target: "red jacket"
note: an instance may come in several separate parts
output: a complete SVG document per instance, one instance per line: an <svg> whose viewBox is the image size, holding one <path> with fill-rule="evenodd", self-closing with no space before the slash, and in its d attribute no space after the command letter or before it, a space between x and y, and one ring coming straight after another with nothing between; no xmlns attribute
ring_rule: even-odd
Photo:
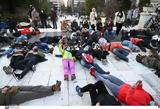
<svg viewBox="0 0 160 109"><path fill-rule="evenodd" d="M137 38L130 38L130 40L133 44L137 45L138 44L142 41L143 41L143 39Z"/></svg>
<svg viewBox="0 0 160 109"><path fill-rule="evenodd" d="M136 106L140 105L144 105L142 106L150 105L150 101L153 101L153 99L151 95L142 88L142 86L138 86L134 89L128 84L123 84L120 88L118 92L118 96L117 97L119 101L126 104L127 105L133 105L131 106L136 105Z"/></svg>

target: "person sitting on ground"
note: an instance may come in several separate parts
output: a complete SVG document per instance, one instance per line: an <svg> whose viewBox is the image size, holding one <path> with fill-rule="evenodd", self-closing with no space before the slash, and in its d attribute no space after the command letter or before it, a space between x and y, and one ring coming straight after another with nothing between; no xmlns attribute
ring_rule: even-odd
<svg viewBox="0 0 160 109"><path fill-rule="evenodd" d="M154 102L154 100L152 96L146 91L142 88L143 85L141 80L138 81L132 86L127 83L124 82L118 78L112 75L100 74L96 72L95 71L94 75L97 80L99 80L103 81L106 86L110 89L113 94L120 102L125 104L128 105L135 106L133 105L140 106L145 106L150 105L151 102Z"/></svg>
<svg viewBox="0 0 160 109"><path fill-rule="evenodd" d="M97 21L96 27L98 28L96 29L102 33L103 33L103 28L101 20L101 19L100 17Z"/></svg>
<svg viewBox="0 0 160 109"><path fill-rule="evenodd" d="M73 32L75 32L80 29L79 28L77 21L76 22L75 18L71 24L72 33Z"/></svg>
<svg viewBox="0 0 160 109"><path fill-rule="evenodd" d="M89 24L87 19L86 18L83 22L82 27L83 28L89 29Z"/></svg>
<svg viewBox="0 0 160 109"><path fill-rule="evenodd" d="M33 49L29 51L26 55L24 59L24 60L21 61L16 64L18 64L16 69L14 70L19 69L23 69L22 73L20 74L16 74L14 71L13 75L16 79L20 80L21 79L31 70L33 70L34 72L35 68L34 69L35 65L39 63L39 62L43 62L46 61L45 56L45 54L44 54L38 50L37 46L35 46L32 48Z"/></svg>
<svg viewBox="0 0 160 109"><path fill-rule="evenodd" d="M113 53L116 57L116 59L120 60L117 58L119 58L127 62L129 62L129 59L126 57L128 56L130 51L132 51L127 47L122 45L121 42L110 42L112 43L103 44L102 47L104 49L107 51L109 51L113 52Z"/></svg>
<svg viewBox="0 0 160 109"><path fill-rule="evenodd" d="M158 75L159 78L160 76L160 71L159 73L160 69L160 54L159 56L155 50L151 50L150 54L151 52L151 54L147 56L148 55L144 55L138 54L136 57L136 61L150 68L152 68L156 70L158 71L154 74Z"/></svg>
<svg viewBox="0 0 160 109"><path fill-rule="evenodd" d="M68 82L69 78L68 77L70 71L71 76L71 80L72 80L76 79L75 72L75 68L74 59L72 55L70 45L69 47L68 41L64 41L63 38L59 43L58 48L59 46L59 50L62 54L63 61L62 59L64 70L64 80L67 80Z"/></svg>
<svg viewBox="0 0 160 109"><path fill-rule="evenodd" d="M56 84L55 84L51 86L41 86L43 85L35 86L6 86L0 89L0 103L1 107L3 104L3 106L10 105L18 105L20 104L28 101L37 99L53 95L55 91L56 92L61 90L61 81L56 81Z"/></svg>
<svg viewBox="0 0 160 109"><path fill-rule="evenodd" d="M78 86L76 86L76 90L79 96L82 97L83 95L83 93L88 92L89 92L91 100L92 106L96 106L94 105L99 106L99 105L103 106L107 105L110 106L117 105L121 105L115 98L114 96L110 95L105 86L103 82L101 81L99 81L94 84L89 84L81 88Z"/></svg>

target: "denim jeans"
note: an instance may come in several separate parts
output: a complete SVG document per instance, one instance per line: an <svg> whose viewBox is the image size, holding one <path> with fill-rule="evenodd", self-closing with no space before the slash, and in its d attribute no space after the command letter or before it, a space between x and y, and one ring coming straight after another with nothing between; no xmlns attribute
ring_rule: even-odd
<svg viewBox="0 0 160 109"><path fill-rule="evenodd" d="M52 21L53 25L53 29L57 29L57 25L56 21Z"/></svg>
<svg viewBox="0 0 160 109"><path fill-rule="evenodd" d="M125 40L122 42L122 45L126 46L131 49L133 48L133 45L131 41Z"/></svg>
<svg viewBox="0 0 160 109"><path fill-rule="evenodd" d="M118 93L120 86L124 84L124 82L118 78L114 76L105 74L100 74L96 72L95 75L96 79L99 80L103 81L106 86L110 89L114 96L117 96L118 94Z"/></svg>
<svg viewBox="0 0 160 109"><path fill-rule="evenodd" d="M106 74L106 71L105 71L97 64L93 62L92 64L89 64L85 62L82 60L80 62L82 66L83 66L89 69L92 67L94 67L94 68L98 73L102 74Z"/></svg>
<svg viewBox="0 0 160 109"><path fill-rule="evenodd" d="M123 49L121 49L117 48L119 49L115 49L113 50L113 54L114 54L121 59L125 61L128 61L127 55L128 57L129 53Z"/></svg>

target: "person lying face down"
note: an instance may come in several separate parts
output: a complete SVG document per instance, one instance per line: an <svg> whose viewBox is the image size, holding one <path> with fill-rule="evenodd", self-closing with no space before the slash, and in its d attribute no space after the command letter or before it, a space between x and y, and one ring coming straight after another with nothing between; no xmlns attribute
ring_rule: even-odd
<svg viewBox="0 0 160 109"><path fill-rule="evenodd" d="M48 96L50 96L54 94L54 92L62 90L61 89L61 81L56 81L56 84L55 84L51 86L40 86L42 85L38 86L6 86L2 88L0 88L0 106L11 105L18 105L25 102L36 99L41 98Z"/></svg>
<svg viewBox="0 0 160 109"><path fill-rule="evenodd" d="M96 72L95 71L94 75L97 80L99 80L103 81L105 85L109 88L115 97L121 102L127 105L134 106L147 106L151 104L149 103L155 102L153 98L148 92L144 90L142 86L143 86L142 82L141 80L137 81L132 87L130 84L124 82L118 78L112 75L102 74L100 74ZM93 76L93 73L92 74Z"/></svg>

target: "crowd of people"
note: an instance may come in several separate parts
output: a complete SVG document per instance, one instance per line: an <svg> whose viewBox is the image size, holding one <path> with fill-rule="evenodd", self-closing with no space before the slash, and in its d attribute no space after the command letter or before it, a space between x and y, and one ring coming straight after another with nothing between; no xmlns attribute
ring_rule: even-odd
<svg viewBox="0 0 160 109"><path fill-rule="evenodd" d="M76 79L75 70L75 61L79 61L82 66L88 69L91 75L98 81L94 84L89 84L81 88L80 86L76 86L76 90L79 96L83 96L83 93L89 91L91 99L92 105L139 105L143 106L150 105L156 102L150 94L142 88L143 84L140 80L134 85L132 86L124 82L118 78L111 75L112 72L106 71L97 64L94 60L95 58L102 62L103 65L109 64L107 58L112 52L114 55L116 60L122 60L128 63L131 60L127 57L131 52L135 52L144 53L150 51L149 55L144 55L138 54L135 60L140 63L148 67L156 70L156 75L160 76L160 57L158 53L160 50L160 37L156 35L152 37L148 37L144 33L142 37L138 35L145 32L145 30L141 31L137 30L129 30L131 31L122 30L123 25L125 21L125 14L122 10L115 13L115 19L112 17L107 18L103 25L101 20L98 16L95 8L93 8L89 19L85 18L79 25L75 19L71 24L72 33L68 36L64 34L63 36L49 37L44 37L34 42L30 42L30 38L34 37L33 35L41 34L38 31L38 22L41 21L43 27L46 28L47 26L47 16L43 9L39 14L31 4L29 12L29 17L31 20L31 27L20 30L15 28L17 24L9 24L10 29L11 37L2 37L5 38L1 41L10 41L5 43L10 47L5 49L1 48L0 51L0 57L5 56L11 59L9 65L3 67L3 71L8 75L13 75L15 79L20 80L24 78L26 74L30 71L36 71L36 64L46 61L45 54L52 53L54 52L54 47L58 46L61 55L56 55L56 57L61 57L64 71L64 80L69 82L69 74L72 81ZM54 91L60 91L61 82L57 81L55 85L49 87L41 86L24 86L26 87L17 86L9 87L11 86L6 86L0 89L0 105L4 105L19 104L29 100L40 98L47 96L53 95ZM51 19L53 24L53 28L57 30L57 26L56 22L58 17L54 9L52 7L51 12ZM110 37L116 38L120 36L121 33L122 37L120 41L113 41ZM2 28L0 34L8 35ZM18 69L23 71L19 74L15 71ZM107 87L111 90L112 96L108 91ZM115 25L116 30L112 29ZM11 31L14 30L15 32Z"/></svg>

